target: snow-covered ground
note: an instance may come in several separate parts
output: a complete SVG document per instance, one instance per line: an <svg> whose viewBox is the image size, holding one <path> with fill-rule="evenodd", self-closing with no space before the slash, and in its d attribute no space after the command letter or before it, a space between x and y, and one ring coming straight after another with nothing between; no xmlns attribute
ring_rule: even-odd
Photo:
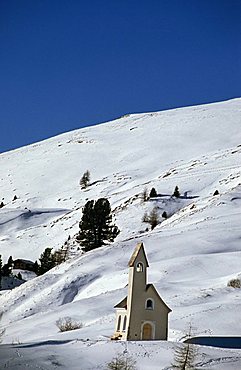
<svg viewBox="0 0 241 370"><path fill-rule="evenodd" d="M75 257L45 274L29 281L19 287L0 295L0 306L4 313L2 323L6 330L0 350L0 367L6 365L8 356L11 360L6 366L12 369L20 369L23 362L31 367L35 358L41 369L52 369L61 364L66 368L101 369L116 353L127 351L134 356L140 369L164 369L170 366L176 341L182 338L190 323L195 328L195 335L241 335L240 313L241 291L227 286L228 280L241 277L241 224L241 98L225 102L152 113L129 115L114 121L60 135L50 139L0 155L0 189L5 205L0 211L0 251L5 262L11 254L13 259L22 258L35 261L46 247L58 248L77 233L82 208L88 199L109 198L114 214L114 219L121 231L114 244ZM113 307L125 296L128 277L127 264L135 246L140 241L144 242L150 265L149 272L149 281L154 283L163 299L172 310L169 323L169 342L112 343L108 339L114 332L115 313ZM241 351L215 349L200 347L199 367L203 369L241 369ZM169 217L166 221L160 217L162 222L152 231L142 219L145 212L149 213L155 205L161 215L165 209ZM67 316L83 323L83 328L67 333L59 333L55 320ZM91 186L84 190L80 190L79 179L88 168L91 175ZM145 187L150 191L154 186L160 196L147 202L142 201L142 194ZM179 199L170 197L177 184L183 196ZM216 188L220 194L212 196Z"/></svg>

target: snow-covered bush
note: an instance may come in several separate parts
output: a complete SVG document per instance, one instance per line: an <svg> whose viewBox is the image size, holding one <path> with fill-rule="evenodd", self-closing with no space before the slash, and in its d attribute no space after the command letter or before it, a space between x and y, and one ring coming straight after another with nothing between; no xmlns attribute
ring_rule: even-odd
<svg viewBox="0 0 241 370"><path fill-rule="evenodd" d="M83 324L80 322L75 321L70 317L62 317L64 318L59 318L56 322L57 327L58 327L61 332L69 331L79 329L83 327Z"/></svg>
<svg viewBox="0 0 241 370"><path fill-rule="evenodd" d="M241 280L238 278L234 279L232 279L228 282L227 286L228 284L228 287L239 288L241 288Z"/></svg>
<svg viewBox="0 0 241 370"><path fill-rule="evenodd" d="M112 359L107 365L106 370L137 370L136 366L136 361L130 356L121 354L117 354L117 356Z"/></svg>

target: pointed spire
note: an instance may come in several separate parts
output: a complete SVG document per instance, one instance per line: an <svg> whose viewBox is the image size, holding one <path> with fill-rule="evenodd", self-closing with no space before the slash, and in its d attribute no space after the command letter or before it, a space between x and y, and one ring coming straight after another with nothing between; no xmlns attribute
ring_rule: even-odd
<svg viewBox="0 0 241 370"><path fill-rule="evenodd" d="M144 256L146 263L146 267L149 267L148 261L146 255L144 248L144 244L142 243L138 243L129 261L128 265L129 267L133 267L136 260L140 254L142 252Z"/></svg>

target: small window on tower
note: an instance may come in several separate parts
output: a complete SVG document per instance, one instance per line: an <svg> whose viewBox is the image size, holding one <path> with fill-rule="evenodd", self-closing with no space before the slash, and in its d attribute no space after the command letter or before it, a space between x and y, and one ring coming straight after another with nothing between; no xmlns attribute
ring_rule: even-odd
<svg viewBox="0 0 241 370"><path fill-rule="evenodd" d="M139 272L143 272L143 264L140 262L138 262L136 266L136 271Z"/></svg>
<svg viewBox="0 0 241 370"><path fill-rule="evenodd" d="M154 308L154 301L151 299L147 299L146 302L146 309L149 310L153 310Z"/></svg>

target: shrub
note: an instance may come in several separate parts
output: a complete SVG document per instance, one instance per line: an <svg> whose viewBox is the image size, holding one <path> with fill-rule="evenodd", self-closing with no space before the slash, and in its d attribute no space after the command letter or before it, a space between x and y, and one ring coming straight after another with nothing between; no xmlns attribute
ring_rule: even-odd
<svg viewBox="0 0 241 370"><path fill-rule="evenodd" d="M237 288L241 288L241 280L237 278L236 279L232 279L228 282L227 286L230 287Z"/></svg>
<svg viewBox="0 0 241 370"><path fill-rule="evenodd" d="M142 222L149 222L149 217L147 213L148 212L145 212L142 218Z"/></svg>
<svg viewBox="0 0 241 370"><path fill-rule="evenodd" d="M130 356L121 354L117 354L117 356L115 357L108 363L107 364L106 370L135 370L137 369L135 365L136 365L136 361Z"/></svg>
<svg viewBox="0 0 241 370"><path fill-rule="evenodd" d="M80 322L75 321L70 317L62 317L64 318L60 318L56 321L56 325L59 329L61 333L62 332L74 330L79 329L83 327L83 324Z"/></svg>

